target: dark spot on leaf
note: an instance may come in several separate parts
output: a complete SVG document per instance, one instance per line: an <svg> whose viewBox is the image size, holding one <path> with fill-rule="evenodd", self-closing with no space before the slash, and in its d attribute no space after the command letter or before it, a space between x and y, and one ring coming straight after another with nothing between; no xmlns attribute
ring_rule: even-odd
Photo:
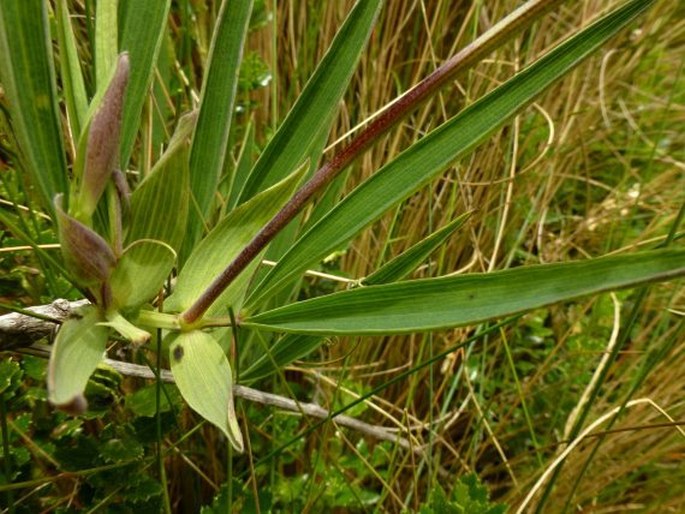
<svg viewBox="0 0 685 514"><path fill-rule="evenodd" d="M474 300L476 297L477 296L473 293L469 293L467 297L469 301L470 300Z"/></svg>
<svg viewBox="0 0 685 514"><path fill-rule="evenodd" d="M179 345L174 348L173 353L173 357L176 362L180 362L182 359L184 354L184 350L182 346L180 345Z"/></svg>

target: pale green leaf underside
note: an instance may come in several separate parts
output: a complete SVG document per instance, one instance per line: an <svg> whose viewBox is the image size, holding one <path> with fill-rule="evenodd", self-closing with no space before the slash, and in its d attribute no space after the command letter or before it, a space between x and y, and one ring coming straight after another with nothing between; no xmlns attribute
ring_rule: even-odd
<svg viewBox="0 0 685 514"><path fill-rule="evenodd" d="M228 214L195 248L180 272L173 295L165 303L165 309L169 312L179 312L189 308L197 298L212 282L220 272L224 270L261 228L278 210L299 184L307 165L303 165L287 178L261 193ZM249 281L255 268L259 263L257 258L218 298L206 313L210 316L218 313L225 315L229 306L233 306L234 310L238 310Z"/></svg>
<svg viewBox="0 0 685 514"><path fill-rule="evenodd" d="M185 333L171 335L170 354L171 370L176 384L184 398L190 407L208 421L220 429L228 438L234 448L239 452L243 452L243 440L237 422L233 406L234 401L232 391L233 384L231 369L227 359L220 346L211 335L199 330Z"/></svg>
<svg viewBox="0 0 685 514"><path fill-rule="evenodd" d="M511 315L563 301L651 282L668 280L685 275L685 248L646 252L574 262L528 266L484 274L473 274L409 281L385 285L363 287L281 307L246 319L244 323L246 327L276 331L324 335L347 334L369 335L428 331L473 324L492 319Z"/></svg>
<svg viewBox="0 0 685 514"><path fill-rule="evenodd" d="M472 150L486 138L528 105L547 88L566 74L652 4L654 0L633 0L593 24L557 47L526 69L473 104L406 150L351 193L297 241L259 285L256 291L247 300L247 309L251 310L285 286L295 277L349 240L362 229L426 184L449 165Z"/></svg>
<svg viewBox="0 0 685 514"><path fill-rule="evenodd" d="M83 394L89 378L103 358L109 332L108 328L97 324L102 321L97 307L87 306L78 313L83 317L70 319L63 323L57 335L51 351L48 370L48 397L50 402L56 405L67 405Z"/></svg>
<svg viewBox="0 0 685 514"><path fill-rule="evenodd" d="M113 300L119 309L137 308L157 295L173 268L176 258L176 254L170 246L160 241L152 240L138 240L126 249L120 258L110 278Z"/></svg>
<svg viewBox="0 0 685 514"><path fill-rule="evenodd" d="M130 243L140 239L151 239L163 241L178 252L184 237L186 226L186 221L190 203L188 162L189 138L194 125L195 115L191 113L182 118L168 148L149 173L131 195L131 224L126 241Z"/></svg>

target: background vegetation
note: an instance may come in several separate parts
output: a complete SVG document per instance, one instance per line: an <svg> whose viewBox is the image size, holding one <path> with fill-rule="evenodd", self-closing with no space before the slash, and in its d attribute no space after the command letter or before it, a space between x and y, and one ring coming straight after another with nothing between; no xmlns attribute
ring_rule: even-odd
<svg viewBox="0 0 685 514"><path fill-rule="evenodd" d="M303 401L315 401L332 411L362 396L366 399L346 413L374 424L408 428L416 452L327 423L297 437L317 420L246 402L239 403L243 430L249 442L245 456L233 457L217 430L186 409L173 387L162 401L161 435L155 417L155 385L99 368L87 391L92 409L76 419L52 410L45 401L45 359L24 353L3 353L0 374L5 432L3 483L0 490L19 512L157 512L165 500L178 512L226 512L228 502L241 512L349 511L498 512L495 502L515 509L565 446L569 422L580 403L593 401L591 420L601 417L630 397L650 399L630 407L605 435L589 437L570 452L542 512L685 511L684 433L677 423L685 418L684 302L682 280L667 284L595 297L532 312L427 366L416 366L474 335L474 327L411 336L336 338L283 373L253 385ZM685 90L683 83L685 12L680 2L657 2L645 17L567 77L498 134L321 265L333 277L360 278L464 212L473 211L467 223L414 276L439 276L459 270L488 271L539 262L555 262L654 245L667 233L685 199ZM329 146L331 152L359 125L514 8L519 1L394 0L386 4L342 106ZM242 67L231 144L235 167L249 129L260 149L291 106L354 2L257 1ZM473 69L416 112L355 163L341 186L342 195L403 149L616 2L586 0L567 3ZM196 102L219 2L174 1L154 83L154 99L144 107L144 137L137 142L130 168L149 170L176 119ZM6 226L1 233L1 303L24 306L79 296L62 278L43 273L41 263ZM36 211L17 212L11 204L32 205L32 191L17 171L13 138L4 114L0 120L1 196L7 210L39 243L54 244L55 231ZM69 2L80 31L77 42L87 81L92 81L92 1ZM631 321L627 342L598 397L587 399L586 392L606 351ZM306 277L299 295L304 298L346 286L332 277ZM161 450L164 473L154 463Z"/></svg>

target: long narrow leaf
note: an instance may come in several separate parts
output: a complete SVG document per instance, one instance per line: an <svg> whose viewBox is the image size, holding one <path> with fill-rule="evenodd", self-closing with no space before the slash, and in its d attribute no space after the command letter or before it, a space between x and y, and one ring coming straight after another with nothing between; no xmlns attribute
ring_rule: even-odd
<svg viewBox="0 0 685 514"><path fill-rule="evenodd" d="M586 261L530 266L495 272L401 282L387 285L363 287L289 305L263 313L245 320L245 326L269 330L322 335L347 334L368 335L428 331L472 324L529 310L580 297L652 282L668 280L685 275L685 249L679 248L600 258Z"/></svg>
<svg viewBox="0 0 685 514"><path fill-rule="evenodd" d="M284 121L261 155L250 175L240 195L240 204L261 190L278 181L308 157L312 163L317 163L319 155L309 155L318 141L326 137L339 107L339 103L348 85L362 51L365 46L383 2L382 0L359 0L340 29L327 52Z"/></svg>
<svg viewBox="0 0 685 514"><path fill-rule="evenodd" d="M120 51L128 51L131 65L130 77L125 101L122 125L121 140L120 162L122 167L126 167L130 157L140 123L140 116L144 102L149 90L166 25L171 0L139 1L129 0L126 4L122 24L123 28L120 37Z"/></svg>
<svg viewBox="0 0 685 514"><path fill-rule="evenodd" d="M12 126L23 156L26 167L42 196L43 206L54 215L52 201L56 194L68 192L65 156L58 107L46 2L19 0L2 1L0 12L0 80L8 100Z"/></svg>
<svg viewBox="0 0 685 514"><path fill-rule="evenodd" d="M275 293L293 278L353 237L366 226L381 216L389 209L425 185L450 164L470 151L529 104L547 88L565 75L651 5L655 0L633 0L599 20L557 47L536 62L413 145L352 192L326 216L301 237L265 278L245 304L250 310Z"/></svg>
<svg viewBox="0 0 685 514"><path fill-rule="evenodd" d="M203 82L198 119L193 138L190 157L190 180L193 196L202 216L207 214L211 206L225 161L230 127L234 112L233 108L243 47L252 9L253 0L223 1L216 25L210 50L208 67ZM200 233L200 229L204 226L203 220L198 219L197 212L192 210L189 229L190 234Z"/></svg>
<svg viewBox="0 0 685 514"><path fill-rule="evenodd" d="M82 127L85 125L88 106L88 102L83 75L78 54L77 48L66 0L58 0L57 5L56 19L57 35L60 51L60 67L64 99L69 117L69 122L74 142L78 142Z"/></svg>

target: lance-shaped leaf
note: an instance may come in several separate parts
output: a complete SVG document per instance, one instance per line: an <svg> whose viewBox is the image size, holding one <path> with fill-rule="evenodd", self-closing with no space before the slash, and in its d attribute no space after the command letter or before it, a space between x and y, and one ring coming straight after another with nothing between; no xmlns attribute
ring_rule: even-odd
<svg viewBox="0 0 685 514"><path fill-rule="evenodd" d="M55 201L55 206L57 214L59 238L62 253L67 268L76 282L81 285L88 287L101 284L107 281L116 263L116 257L107 242L98 234L90 228L64 212L61 205L62 195L58 195Z"/></svg>
<svg viewBox="0 0 685 514"><path fill-rule="evenodd" d="M7 99L13 132L16 136L26 168L42 197L43 205L54 214L52 201L57 193L67 193L67 171L55 82L47 2L16 0L2 1L0 9L0 81Z"/></svg>
<svg viewBox="0 0 685 514"><path fill-rule="evenodd" d="M173 295L165 303L165 309L170 312L182 311L188 308L234 258L268 220L276 213L278 209L297 187L307 167L306 163L288 177L265 191L259 194L230 213L198 244L179 274ZM206 315L225 314L230 305L237 312L255 267L259 264L257 258L214 302Z"/></svg>
<svg viewBox="0 0 685 514"><path fill-rule="evenodd" d="M128 52L131 64L129 85L125 99L121 134L120 163L123 169L127 166L139 127L142 108L149 91L167 22L171 0L156 0L154 1L132 1L122 2L122 8L120 36L120 50Z"/></svg>
<svg viewBox="0 0 685 514"><path fill-rule="evenodd" d="M471 213L465 213L410 248L381 267L362 281L363 285L373 285L393 282L403 278L414 270L422 262L453 233L461 227L468 218ZM277 340L267 353L263 354L241 374L241 381L250 382L269 375L296 360L304 357L316 349L322 344L323 340L320 336L314 336L298 334L286 334Z"/></svg>
<svg viewBox="0 0 685 514"><path fill-rule="evenodd" d="M191 211L193 222L189 227L189 232L199 234L204 223L203 217L207 215L212 205L221 173L224 167L231 124L234 114L234 103L244 42L252 10L253 0L235 0L222 3L214 30L209 55L208 66L203 80L197 124L193 139L190 160L190 179L192 192L200 212Z"/></svg>
<svg viewBox="0 0 685 514"><path fill-rule="evenodd" d="M52 348L48 368L48 398L51 403L69 412L77 414L86 410L87 406L83 393L89 378L103 358L108 337L109 329L98 324L102 320L99 310L94 306L89 305L81 309L78 314L80 317L70 319L63 323L59 330Z"/></svg>
<svg viewBox="0 0 685 514"><path fill-rule="evenodd" d="M66 106L73 139L77 141L86 122L88 101L75 38L68 10L67 0L58 0L56 6L56 24L60 53L60 64L63 94Z"/></svg>
<svg viewBox="0 0 685 514"><path fill-rule="evenodd" d="M86 139L81 141L80 145L85 144L85 151L81 149L78 156L83 156L82 172L80 162L75 166L81 174L77 202L71 210L78 219L85 220L90 219L105 188L118 162L119 154L119 144L124 96L129 76L129 59L127 54L123 53L119 57L115 71L103 96L89 124Z"/></svg>
<svg viewBox="0 0 685 514"><path fill-rule="evenodd" d="M379 0L358 1L338 31L333 42L275 135L261 154L246 182L240 195L239 203L246 201L263 188L270 185L283 178L287 172L308 158L313 164L319 161L319 155L312 155L312 151L326 138L335 116L339 109L339 104L353 74L362 51L370 35L383 2Z"/></svg>
<svg viewBox="0 0 685 514"><path fill-rule="evenodd" d="M177 255L172 248L164 242L155 240L138 240L127 248L119 259L110 279L111 292L114 305L120 309L126 309L137 308L157 295L172 270Z"/></svg>
<svg viewBox="0 0 685 514"><path fill-rule="evenodd" d="M459 229L469 217L471 213L465 213L455 219L446 225L385 264L361 281L365 285L369 285L384 284L400 280L406 276L414 270L438 247L455 231Z"/></svg>
<svg viewBox="0 0 685 514"><path fill-rule="evenodd" d="M574 262L520 267L502 271L409 281L384 285L363 287L285 306L248 318L243 323L247 327L306 334L351 334L364 335L405 333L435 330L467 325L514 314L575 298L652 282L668 280L685 275L685 248L653 251Z"/></svg>
<svg viewBox="0 0 685 514"><path fill-rule="evenodd" d="M191 113L182 117L166 151L131 195L131 224L126 239L127 245L143 238L162 241L178 252L184 237L190 198L188 164L189 138L192 132L196 118L196 113Z"/></svg>
<svg viewBox="0 0 685 514"><path fill-rule="evenodd" d="M170 335L169 356L172 374L180 392L190 407L208 421L220 429L227 437L236 451L243 452L243 439L238 425L234 407L232 372L229 363L218 342L209 334L199 331Z"/></svg>
<svg viewBox="0 0 685 514"><path fill-rule="evenodd" d="M605 16L560 45L530 66L476 102L417 142L359 186L300 238L269 273L247 300L247 309L252 309L273 295L309 267L351 239L354 235L426 184L456 159L465 155L529 104L547 88L566 74L650 6L655 0L633 0Z"/></svg>

